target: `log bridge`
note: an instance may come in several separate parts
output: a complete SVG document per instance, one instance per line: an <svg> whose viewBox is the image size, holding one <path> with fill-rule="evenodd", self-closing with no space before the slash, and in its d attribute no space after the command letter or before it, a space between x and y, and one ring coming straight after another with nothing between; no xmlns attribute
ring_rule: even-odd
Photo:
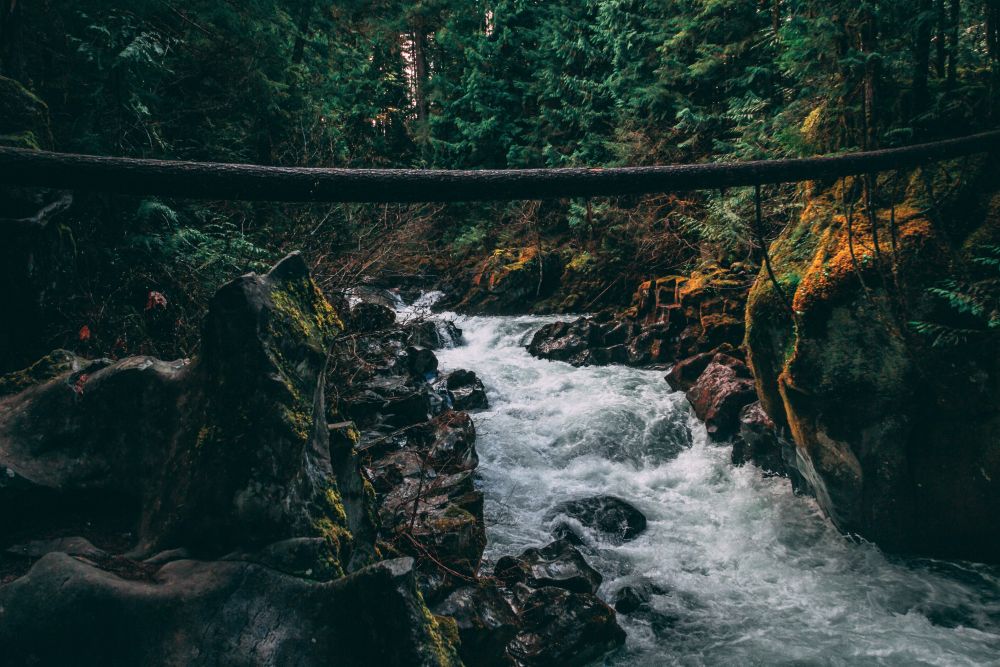
<svg viewBox="0 0 1000 667"><path fill-rule="evenodd" d="M830 179L917 167L928 163L998 150L1000 146L1000 129L963 137L904 147L809 158L639 167L475 170L303 168L224 163L139 159L71 154L0 147L0 184L176 198L297 202L354 202L387 203L483 201L605 197L716 189Z"/></svg>

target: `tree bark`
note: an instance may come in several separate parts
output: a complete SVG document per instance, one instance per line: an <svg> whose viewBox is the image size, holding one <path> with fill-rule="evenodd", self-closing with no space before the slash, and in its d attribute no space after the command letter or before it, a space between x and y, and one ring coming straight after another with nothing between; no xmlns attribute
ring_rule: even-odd
<svg viewBox="0 0 1000 667"><path fill-rule="evenodd" d="M426 96L427 67L426 48L426 34L422 18L417 18L411 34L412 53L414 72L414 100L416 108L418 121L422 123L426 121L428 116L428 106Z"/></svg>
<svg viewBox="0 0 1000 667"><path fill-rule="evenodd" d="M960 18L961 14L960 9L960 0L950 0L949 7L949 40L947 74L947 85L949 90L954 88L957 78L957 65L959 54L959 38Z"/></svg>
<svg viewBox="0 0 1000 667"><path fill-rule="evenodd" d="M914 38L914 66L911 117L915 117L927 109L929 102L929 92L928 87L930 60L931 34L931 18L932 4L931 0L919 0L918 9L919 16Z"/></svg>
<svg viewBox="0 0 1000 667"><path fill-rule="evenodd" d="M935 0L936 27L935 42L935 66L936 74L939 79L943 79L946 74L946 61L947 57L946 40L946 33L947 15L945 5L945 0Z"/></svg>
<svg viewBox="0 0 1000 667"><path fill-rule="evenodd" d="M272 167L240 164L167 161L78 155L0 147L0 184L138 195L220 200L359 202L426 202L522 200L633 195L700 190L829 179L913 167L935 161L1000 150L1000 130L960 138L900 148L814 158L647 167L489 170L345 169Z"/></svg>

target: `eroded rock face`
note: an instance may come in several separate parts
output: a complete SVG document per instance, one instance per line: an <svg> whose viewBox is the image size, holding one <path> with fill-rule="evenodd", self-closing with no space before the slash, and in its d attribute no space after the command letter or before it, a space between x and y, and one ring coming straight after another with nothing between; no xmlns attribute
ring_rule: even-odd
<svg viewBox="0 0 1000 667"><path fill-rule="evenodd" d="M528 347L530 353L540 358L564 361L577 366L621 363L639 366L660 366L726 345L739 346L744 334L742 316L747 279L746 266L734 265L727 268L711 266L687 276L672 276L641 283L630 308L616 317L584 317L571 322L557 322L542 327L533 337Z"/></svg>
<svg viewBox="0 0 1000 667"><path fill-rule="evenodd" d="M732 455L732 462L738 466L750 461L769 474L782 475L787 473L783 455L783 444L777 433L775 425L765 412L760 402L756 401L745 406L739 413L739 437L735 439Z"/></svg>
<svg viewBox="0 0 1000 667"><path fill-rule="evenodd" d="M844 215L832 193L813 195L797 224L790 225L771 247L772 261L796 311L795 323L766 274L759 275L748 301L746 346L764 410L778 426L788 428L796 444L796 466L811 486L821 507L842 530L862 535L887 549L990 561L1000 560L1000 534L994 527L1000 507L1000 363L995 337L975 344L939 348L914 333L907 322L941 316L941 306L927 290L949 276L975 270L970 258L977 245L1000 239L1000 206L995 165L978 172L972 166L959 184L941 185L940 192L956 187L956 196L948 202L935 201L924 189L925 180L949 178L941 172L914 176L905 201L896 203L897 251L891 261L885 245L880 269L868 220L855 221L853 244L849 243ZM890 211L878 211L878 224L888 230ZM929 200L942 218L932 222L926 215ZM948 230L946 239L935 230Z"/></svg>

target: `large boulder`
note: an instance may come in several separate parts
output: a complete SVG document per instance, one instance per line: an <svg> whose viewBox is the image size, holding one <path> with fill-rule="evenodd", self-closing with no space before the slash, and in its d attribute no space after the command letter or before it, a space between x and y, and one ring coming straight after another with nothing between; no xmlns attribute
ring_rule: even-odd
<svg viewBox="0 0 1000 667"><path fill-rule="evenodd" d="M738 432L740 410L757 399L752 377L747 367L742 361L722 353L717 353L692 386L687 390L686 395L696 415L705 422L709 436L715 440L726 440Z"/></svg>
<svg viewBox="0 0 1000 667"><path fill-rule="evenodd" d="M1000 242L1000 202L995 162L968 163L956 182L943 169L914 174L903 201L875 215L881 238L877 248L870 219L857 212L850 236L838 193L813 194L798 221L788 226L769 249L783 293L792 300L793 315L765 272L758 277L748 301L746 346L763 408L777 425L789 429L796 446L796 467L813 489L820 506L843 531L862 535L886 549L993 561L1000 560L1000 536L994 521L1000 510L1000 360L996 335L951 345L934 345L934 339L915 332L910 321L939 321L965 330L970 327L929 291L950 276L974 276L976 250ZM943 200L941 192L955 193Z"/></svg>
<svg viewBox="0 0 1000 667"><path fill-rule="evenodd" d="M26 576L0 588L0 643L4 648L4 661L11 665L114 664L254 665L414 665L439 666L460 664L457 655L417 593L411 559L384 561L332 582L316 582L248 562L175 560L158 567L112 573L62 552L45 555Z"/></svg>
<svg viewBox="0 0 1000 667"><path fill-rule="evenodd" d="M624 643L626 635L617 622L614 611L594 595L577 593L562 588L550 586L534 589L522 585L519 591L517 606L521 610L522 628L509 645L508 651L519 663L541 667L572 666L589 664Z"/></svg>
<svg viewBox="0 0 1000 667"><path fill-rule="evenodd" d="M324 414L323 375L331 339L340 331L340 320L313 283L301 255L292 254L263 276L249 274L222 287L211 302L205 324L201 358L167 363L147 357L132 357L115 362L67 360L64 373L0 401L0 464L9 471L0 489L0 503L8 505L34 499L28 507L72 504L76 499L102 493L132 497L140 512L138 552L183 546L209 556L292 538L312 538L325 545L324 556L317 561L316 575L330 577L373 560L373 531L366 506L370 504L350 442L332 449ZM368 537L355 541L355 531Z"/></svg>
<svg viewBox="0 0 1000 667"><path fill-rule="evenodd" d="M532 588L540 588L546 586L553 586L580 593L596 593L603 580L600 574L587 563L583 556L568 540L558 540L542 548L530 548L517 557L505 556L498 560L494 570L494 576L510 588L522 583Z"/></svg>

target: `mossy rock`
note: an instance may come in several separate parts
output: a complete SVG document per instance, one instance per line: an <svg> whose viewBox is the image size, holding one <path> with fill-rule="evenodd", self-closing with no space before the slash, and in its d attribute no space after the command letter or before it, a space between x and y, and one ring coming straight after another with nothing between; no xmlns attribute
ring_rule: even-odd
<svg viewBox="0 0 1000 667"><path fill-rule="evenodd" d="M894 208L877 212L878 248L869 218L857 209L851 221L851 235L836 190L811 197L799 220L785 229L769 249L782 292L792 303L793 314L763 269L752 288L747 303L745 345L763 407L777 425L788 428L797 445L799 469L812 486L822 507L841 529L873 539L885 548L993 560L1000 559L1000 536L987 526L1000 507L1000 354L974 346L944 351L930 346L907 325L935 307L926 289L963 268L962 247L997 237L1000 226L998 199L989 195L966 199L964 207L942 202L940 209L959 219L954 224L943 214L931 219L912 188L908 199ZM991 192L996 190L995 174L986 173L969 179L982 185L993 180Z"/></svg>

